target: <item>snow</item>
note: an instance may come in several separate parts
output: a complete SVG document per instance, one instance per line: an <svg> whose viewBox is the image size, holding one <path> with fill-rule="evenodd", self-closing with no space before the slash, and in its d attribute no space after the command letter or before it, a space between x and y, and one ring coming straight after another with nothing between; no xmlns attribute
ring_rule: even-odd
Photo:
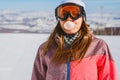
<svg viewBox="0 0 120 80"><path fill-rule="evenodd" d="M30 80L31 78L32 69L34 60L37 52L37 50L40 44L45 41L48 37L48 34L13 34L3 33L5 34L0 34L0 42L1 40L0 47L0 80ZM99 37L105 40L108 44L114 59L115 59L115 60L117 67L119 73L120 71L120 57L119 59L120 55L119 54L120 46L119 39L120 41L120 36L96 36ZM120 74L119 75L120 77Z"/></svg>
<svg viewBox="0 0 120 80"><path fill-rule="evenodd" d="M45 30L43 31L48 30L50 32L53 28L55 26L56 22L56 20L53 13L52 12L48 12L44 11L45 12L37 11L18 11L20 10L16 11L16 10L14 11L10 10L12 11L8 10L0 10L1 14L0 12L0 26L1 30L5 30L9 31L14 30L19 30L18 34L19 32L20 34L20 30L23 30L31 32L37 32L35 31L39 32ZM16 31L12 31L13 33ZM52 25L53 27L51 27Z"/></svg>
<svg viewBox="0 0 120 80"><path fill-rule="evenodd" d="M24 30L34 32L38 31L39 32L43 30L48 30L49 33L54 27L55 25L56 27L56 22L57 22L55 18L55 14L53 12L47 11L24 11L14 10L16 11L8 10L0 10L1 14L0 12L0 28L5 29L9 29L9 30L13 29L17 30L15 29L19 30L20 27L20 30ZM120 26L120 21L119 12L114 13L110 12L104 12L104 14L101 12L94 12L96 13L91 12L93 13L88 13L87 16L87 23L90 24L91 28L94 29L98 28L99 26L99 29L107 27L120 27L119 24ZM20 26L23 26L21 29ZM18 27L15 27L16 26Z"/></svg>
<svg viewBox="0 0 120 80"><path fill-rule="evenodd" d="M12 29L25 30L30 28L30 27L25 25L21 25L17 24L18 25L12 24L13 25L8 24L10 25L0 25L6 29Z"/></svg>
<svg viewBox="0 0 120 80"><path fill-rule="evenodd" d="M39 35L35 34L0 34L1 41L0 48L0 53L1 51L0 56L0 80L30 80L31 72L33 63L37 50L37 49L42 42L43 40L44 42L47 36L46 35L46 34Z"/></svg>

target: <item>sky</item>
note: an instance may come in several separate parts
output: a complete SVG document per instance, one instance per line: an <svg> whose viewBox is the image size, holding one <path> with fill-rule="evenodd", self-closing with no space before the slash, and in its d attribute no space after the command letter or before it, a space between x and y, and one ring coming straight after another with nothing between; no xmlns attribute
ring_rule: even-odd
<svg viewBox="0 0 120 80"><path fill-rule="evenodd" d="M35 10L42 11L40 10L47 11L45 10L51 11L51 10L53 11L58 4L59 4L61 0L0 0L0 10L4 10L7 9L12 10L16 9L21 10ZM120 7L120 0L82 0L85 2L86 6L86 10L91 11L91 12L94 11L98 10L103 9L106 11L106 10L113 11L113 10L116 11L120 11L118 10Z"/></svg>

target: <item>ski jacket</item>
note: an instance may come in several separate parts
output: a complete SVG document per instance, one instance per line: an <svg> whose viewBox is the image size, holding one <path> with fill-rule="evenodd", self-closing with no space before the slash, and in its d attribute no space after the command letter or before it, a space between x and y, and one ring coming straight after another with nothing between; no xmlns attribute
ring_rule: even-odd
<svg viewBox="0 0 120 80"><path fill-rule="evenodd" d="M57 48L57 43L52 44L52 45L47 51L45 56L41 56L42 46L43 48L44 44L40 45L40 46L37 53L34 63L33 69L32 76L31 80L118 80L118 76L114 60L113 59L107 44L106 43L106 42L101 39L97 38L94 36L93 35L92 41L87 51L85 56L81 62L79 64L77 60L75 61L71 61L65 64L62 64L58 66L56 66L52 63L50 62L52 57L55 53L55 51Z"/></svg>

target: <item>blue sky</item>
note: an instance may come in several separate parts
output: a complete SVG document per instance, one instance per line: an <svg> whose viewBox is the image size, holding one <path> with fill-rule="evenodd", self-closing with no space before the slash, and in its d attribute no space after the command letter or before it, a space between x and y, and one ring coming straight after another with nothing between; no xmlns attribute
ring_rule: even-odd
<svg viewBox="0 0 120 80"><path fill-rule="evenodd" d="M54 8L56 3L58 3L57 0L52 1L54 0L0 0L0 9L15 9L28 10L42 10L40 9L45 10Z"/></svg>
<svg viewBox="0 0 120 80"><path fill-rule="evenodd" d="M54 10L57 5L58 5L61 0L0 0L0 9L8 9L15 10L13 9L28 10L45 10L43 11L48 10ZM89 11L93 11L98 10L102 8L105 10L107 10L114 11L112 10L118 11L118 10L120 7L120 0L82 0L84 1L86 5L86 9Z"/></svg>

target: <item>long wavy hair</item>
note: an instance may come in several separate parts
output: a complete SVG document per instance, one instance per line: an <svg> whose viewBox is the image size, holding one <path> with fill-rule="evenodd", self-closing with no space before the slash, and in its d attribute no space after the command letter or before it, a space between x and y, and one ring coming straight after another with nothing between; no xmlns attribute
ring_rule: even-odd
<svg viewBox="0 0 120 80"><path fill-rule="evenodd" d="M84 20L83 20L80 30L78 32L78 36L72 43L69 48L70 49L66 49L65 47L64 40L64 35L65 35L63 30L61 28L60 22L58 22L58 23L53 31L49 37L46 43L45 44L45 45L42 50L43 50L43 55L46 55L46 52L47 50L52 44L53 43L56 41L55 38L57 33L59 36L59 40L58 38L59 42L57 46L57 50L56 48L55 53L51 60L51 61L57 65L60 64L65 63L71 60L71 59L73 60L77 60L81 61L84 57L86 52L87 51L92 39L91 32L88 25L86 24Z"/></svg>

